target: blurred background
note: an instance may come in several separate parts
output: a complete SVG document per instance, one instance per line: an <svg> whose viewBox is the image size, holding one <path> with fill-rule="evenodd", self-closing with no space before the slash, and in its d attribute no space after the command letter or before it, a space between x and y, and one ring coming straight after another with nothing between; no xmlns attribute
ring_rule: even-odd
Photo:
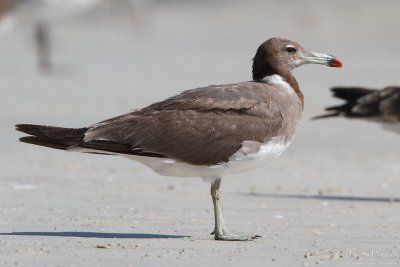
<svg viewBox="0 0 400 267"><path fill-rule="evenodd" d="M329 88L334 85L357 85L382 88L387 85L399 85L400 57L397 52L400 46L399 22L396 18L400 5L397 1L386 1L382 4L375 1L301 1L226 1L96 0L1 0L0 71L0 128L0 162L2 177L24 176L36 164L41 170L50 154L53 161L73 162L75 158L97 161L92 156L72 155L17 143L18 134L12 127L17 123L28 123L80 127L141 107L188 89L211 84L223 84L251 79L251 60L258 45L270 37L279 36L297 41L309 50L333 54L344 62L344 70L332 69L319 66L305 66L295 70L295 75L305 95L305 110L303 120L288 154L279 160L279 166L292 159L295 164L302 163L297 175L305 180L322 179L341 181L352 178L363 184L366 175L375 178L376 184L385 178L400 176L400 166L398 161L399 137L381 130L377 125L364 122L335 119L323 121L309 121L310 116L322 113L324 107L338 102L330 96ZM37 162L42 156L46 158L41 164Z"/></svg>
<svg viewBox="0 0 400 267"><path fill-rule="evenodd" d="M251 61L258 46L264 41L275 36L291 39L303 45L307 50L335 55L345 63L343 70L311 65L295 69L295 75L305 95L305 108L302 122L288 151L278 159L269 161L264 168L227 179L223 190L233 193L282 194L355 196L393 198L400 197L400 136L384 130L372 123L339 119L310 121L310 117L322 113L325 107L339 102L330 95L329 87L356 85L381 88L388 85L400 85L400 22L398 18L400 2L396 0L377 1L253 0L247 1L231 0L198 1L138 0L0 0L0 192L3 196L2 209L6 210L16 206L26 208L27 203L40 214L49 201L65 210L65 199L80 197L93 206L93 197L106 202L110 206L132 201L138 207L159 210L159 197L167 204L169 213L180 199L189 199L189 194L169 195L168 190L198 192L195 199L186 202L188 220L198 213L197 205L209 209L208 184L199 180L160 177L139 164L122 158L69 153L18 143L21 134L13 130L16 123L27 123L73 127L83 127L169 97L184 90L212 84L232 83L251 79ZM141 189L158 195L144 203L140 202ZM258 208L263 198L247 198L243 202ZM24 214L6 215L4 220L9 223ZM292 206L288 212L296 212L296 203L286 202L281 208ZM212 213L207 215L204 228L208 228ZM79 202L68 211L76 213L79 209ZM362 213L361 218L368 221L372 214ZM30 190L30 194L20 193L25 189ZM398 215L391 222L399 222ZM348 210L346 217L354 211ZM227 210L234 208L228 204Z"/></svg>

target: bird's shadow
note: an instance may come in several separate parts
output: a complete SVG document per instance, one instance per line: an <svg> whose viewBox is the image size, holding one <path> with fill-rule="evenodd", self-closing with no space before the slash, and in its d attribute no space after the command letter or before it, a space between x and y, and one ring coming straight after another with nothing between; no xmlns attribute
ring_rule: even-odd
<svg viewBox="0 0 400 267"><path fill-rule="evenodd" d="M248 195L256 197L275 198L288 199L312 199L316 200L335 201L348 201L369 202L400 202L400 198L381 197L365 196L345 196L323 195L316 195L290 194L258 193L248 193L245 195Z"/></svg>
<svg viewBox="0 0 400 267"><path fill-rule="evenodd" d="M171 239L188 238L191 236L177 235L158 234L142 233L116 233L94 232L82 232L69 231L65 232L20 232L0 233L0 235L7 236L31 236L54 237L70 237L93 238L106 238L110 239L114 238L121 239Z"/></svg>

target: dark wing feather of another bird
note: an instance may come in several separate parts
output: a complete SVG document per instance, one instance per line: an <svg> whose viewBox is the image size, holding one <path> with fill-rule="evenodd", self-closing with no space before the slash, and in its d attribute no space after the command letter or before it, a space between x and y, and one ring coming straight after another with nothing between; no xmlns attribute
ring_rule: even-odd
<svg viewBox="0 0 400 267"><path fill-rule="evenodd" d="M335 87L331 89L335 97L345 100L347 101L343 104L326 108L330 113L314 117L314 119L331 117L342 116L353 118L365 118L376 119L388 122L396 122L400 121L400 87L390 86L381 90L369 89L358 87Z"/></svg>
<svg viewBox="0 0 400 267"><path fill-rule="evenodd" d="M337 98L345 100L346 102L340 105L337 105L325 108L326 111L330 111L328 113L320 115L313 117L313 119L317 119L333 117L341 116L350 117L355 117L364 116L366 115L354 114L353 109L358 105L358 101L362 98L377 91L377 90L373 89L369 89L360 87L334 87L330 89L333 93L333 96Z"/></svg>
<svg viewBox="0 0 400 267"><path fill-rule="evenodd" d="M247 82L238 84L219 86L211 86L187 91L161 102L156 103L143 109L104 121L94 125L86 132L84 142L93 142L97 140L105 140L121 144L127 144L131 146L133 154L139 155L147 153L178 159L192 164L203 165L209 165L226 162L232 154L241 148L243 141L249 140L263 142L275 136L282 124L282 117L278 108L270 101L273 90L268 90L268 85L260 83Z"/></svg>
<svg viewBox="0 0 400 267"><path fill-rule="evenodd" d="M378 91L376 91L361 98L357 101L357 105L353 109L353 113L362 116L381 117L382 120L388 122L400 122L400 87L390 86Z"/></svg>

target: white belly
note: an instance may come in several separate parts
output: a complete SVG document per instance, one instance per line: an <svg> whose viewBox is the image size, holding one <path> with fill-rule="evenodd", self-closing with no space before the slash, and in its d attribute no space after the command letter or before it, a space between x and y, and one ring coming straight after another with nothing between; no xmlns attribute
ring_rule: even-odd
<svg viewBox="0 0 400 267"><path fill-rule="evenodd" d="M230 158L228 162L223 163L210 166L198 165L193 165L180 161L171 159L147 157L123 154L120 155L136 161L137 161L145 165L157 173L164 176L183 177L201 177L207 179L212 179L219 178L226 175L240 173L252 170L264 166L267 158L279 156L288 146L290 142L284 142L282 137L276 137L269 142L260 146L259 150L254 153L248 153L245 145Z"/></svg>
<svg viewBox="0 0 400 267"><path fill-rule="evenodd" d="M189 164L181 161L168 158L164 158L148 157L124 154L112 153L83 148L75 147L69 148L68 151L79 152L91 152L106 153L112 155L117 155L125 157L129 159L137 161L148 167L157 173L163 176L182 177L201 177L207 179L221 178L223 176L230 174L235 174L255 169L265 165L265 159L279 156L288 146L291 142L285 142L283 137L278 136L274 138L267 143L260 145L258 151L251 151L252 144L256 143L252 141L244 141L241 149L231 156L228 162L209 166Z"/></svg>

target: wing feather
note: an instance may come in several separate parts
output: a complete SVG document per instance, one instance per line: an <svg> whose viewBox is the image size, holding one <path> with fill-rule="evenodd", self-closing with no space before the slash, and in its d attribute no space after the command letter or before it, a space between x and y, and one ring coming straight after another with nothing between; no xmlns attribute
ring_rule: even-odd
<svg viewBox="0 0 400 267"><path fill-rule="evenodd" d="M271 102L271 92L262 85L257 86L250 82L232 85L214 86L186 91L181 94L150 106L138 111L133 112L101 122L90 127L85 134L84 142L90 142L97 140L105 140L117 143L131 145L133 155L138 151L178 159L195 165L210 165L228 161L229 157L241 148L243 141L253 141L262 142L275 136L282 123L282 118L279 108Z"/></svg>

